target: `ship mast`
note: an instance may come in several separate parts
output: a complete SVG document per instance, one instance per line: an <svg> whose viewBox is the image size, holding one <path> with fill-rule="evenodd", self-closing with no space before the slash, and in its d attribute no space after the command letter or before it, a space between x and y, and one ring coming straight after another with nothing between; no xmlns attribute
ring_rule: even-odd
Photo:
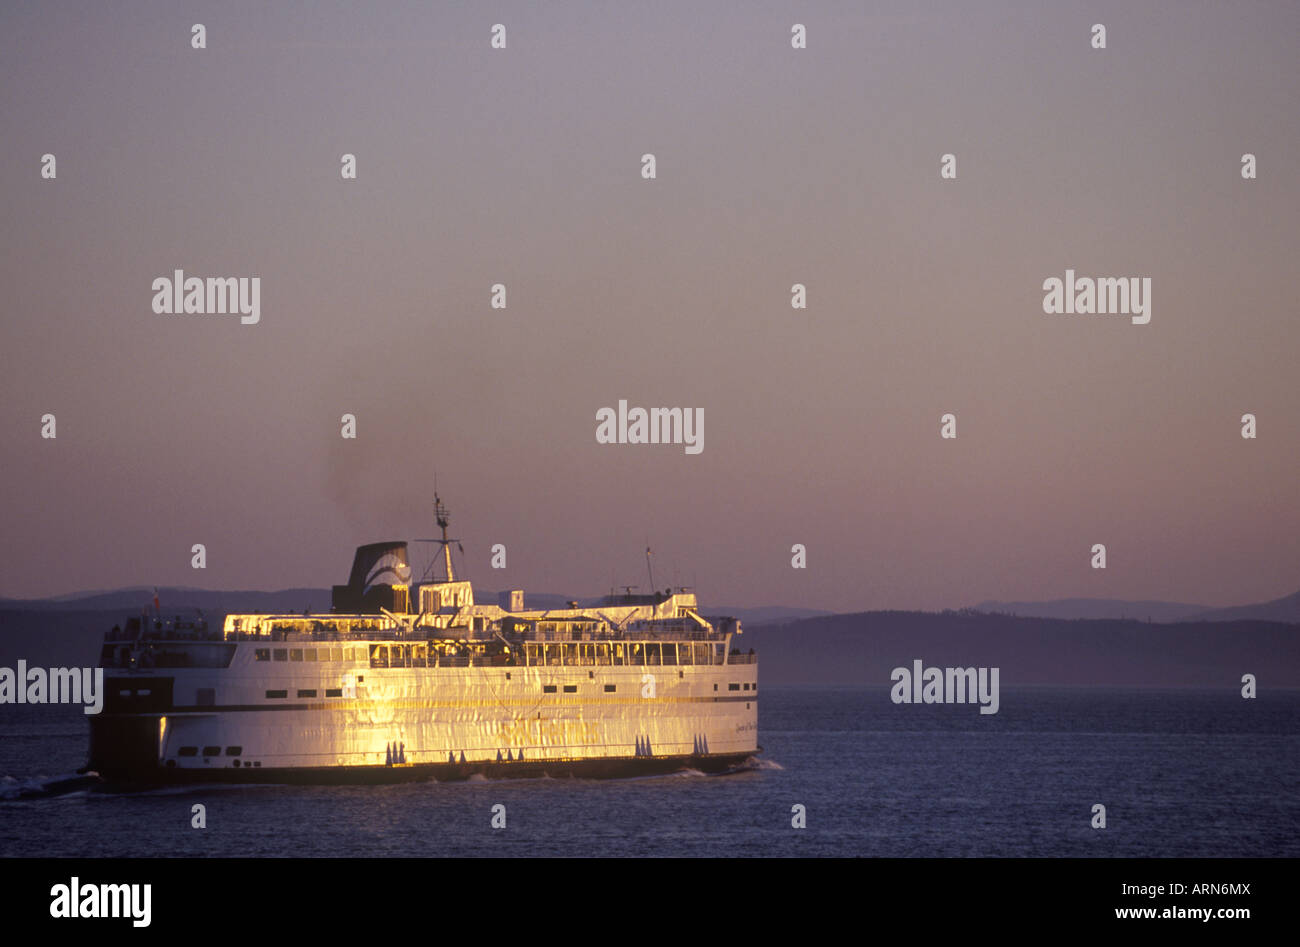
<svg viewBox="0 0 1300 947"><path fill-rule="evenodd" d="M455 581L455 577L450 548L450 544L454 542L463 555L464 551L458 540L448 537L449 513L437 492L435 487L435 521L441 531L441 539L418 539L413 541L441 544L446 575L445 581L449 583ZM436 556L431 559L424 575L436 581L435 570Z"/></svg>
<svg viewBox="0 0 1300 947"><path fill-rule="evenodd" d="M454 582L454 577L450 547L450 540L447 534L447 530L449 523L449 513L435 491L435 520L441 531L441 538L440 542L443 550L446 573L446 582Z"/></svg>

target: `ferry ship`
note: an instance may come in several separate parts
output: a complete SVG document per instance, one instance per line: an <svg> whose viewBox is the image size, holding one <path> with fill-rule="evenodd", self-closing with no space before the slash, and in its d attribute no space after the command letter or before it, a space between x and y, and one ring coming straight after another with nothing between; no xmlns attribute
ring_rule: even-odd
<svg viewBox="0 0 1300 947"><path fill-rule="evenodd" d="M504 592L497 604L476 604L471 583L454 575L447 508L434 496L440 548L424 581L411 584L406 542L377 542L357 548L348 584L333 587L330 614L229 614L221 628L145 614L106 634L99 663L105 669L105 707L92 721L87 767L109 782L156 785L189 782L338 783L552 776L613 777L664 773L691 768L711 774L735 770L757 753L757 658L738 647L739 620L701 616L694 591L682 588L635 595L630 587L586 607L528 610L521 591Z"/></svg>

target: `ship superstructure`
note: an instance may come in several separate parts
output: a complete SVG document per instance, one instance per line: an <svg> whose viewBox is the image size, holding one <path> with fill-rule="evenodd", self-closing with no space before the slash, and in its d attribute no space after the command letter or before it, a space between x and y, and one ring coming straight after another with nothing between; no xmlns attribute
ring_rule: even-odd
<svg viewBox="0 0 1300 947"><path fill-rule="evenodd" d="M737 646L738 620L701 616L694 591L680 588L635 595L631 588L587 606L527 610L522 591L503 592L497 604L477 604L471 584L454 573L446 508L435 499L443 575L412 583L405 542L374 543L357 549L349 582L333 588L331 613L295 615L229 614L220 629L145 615L106 635L100 662L106 672L104 712L92 718L89 768L109 780L150 783L222 780L253 782L338 782L552 775L616 776L667 772L689 767L712 773L734 768L757 752L757 659Z"/></svg>

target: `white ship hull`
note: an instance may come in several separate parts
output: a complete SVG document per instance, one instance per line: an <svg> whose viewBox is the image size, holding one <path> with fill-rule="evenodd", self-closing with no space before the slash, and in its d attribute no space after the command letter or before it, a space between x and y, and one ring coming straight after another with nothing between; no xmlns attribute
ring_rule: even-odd
<svg viewBox="0 0 1300 947"><path fill-rule="evenodd" d="M558 774L625 775L660 772L688 766L714 771L736 765L757 751L757 664L745 663L701 665L540 666L379 668L370 666L367 647L306 649L328 656L311 662L258 662L253 643L239 643L228 667L157 669L110 672L105 712L93 720L90 767L111 780L152 783L217 780L338 782Z"/></svg>

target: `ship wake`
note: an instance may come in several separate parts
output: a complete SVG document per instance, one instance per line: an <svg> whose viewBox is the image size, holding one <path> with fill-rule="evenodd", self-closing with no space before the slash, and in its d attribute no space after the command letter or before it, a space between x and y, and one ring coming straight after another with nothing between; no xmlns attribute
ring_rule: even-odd
<svg viewBox="0 0 1300 947"><path fill-rule="evenodd" d="M785 770L782 765L772 760L755 756L751 756L736 766L733 771L735 772L752 771L776 771Z"/></svg>
<svg viewBox="0 0 1300 947"><path fill-rule="evenodd" d="M93 791L103 785L102 779L96 774L68 773L53 777L43 775L24 777L16 777L8 775L0 778L0 800L4 801L54 798Z"/></svg>

